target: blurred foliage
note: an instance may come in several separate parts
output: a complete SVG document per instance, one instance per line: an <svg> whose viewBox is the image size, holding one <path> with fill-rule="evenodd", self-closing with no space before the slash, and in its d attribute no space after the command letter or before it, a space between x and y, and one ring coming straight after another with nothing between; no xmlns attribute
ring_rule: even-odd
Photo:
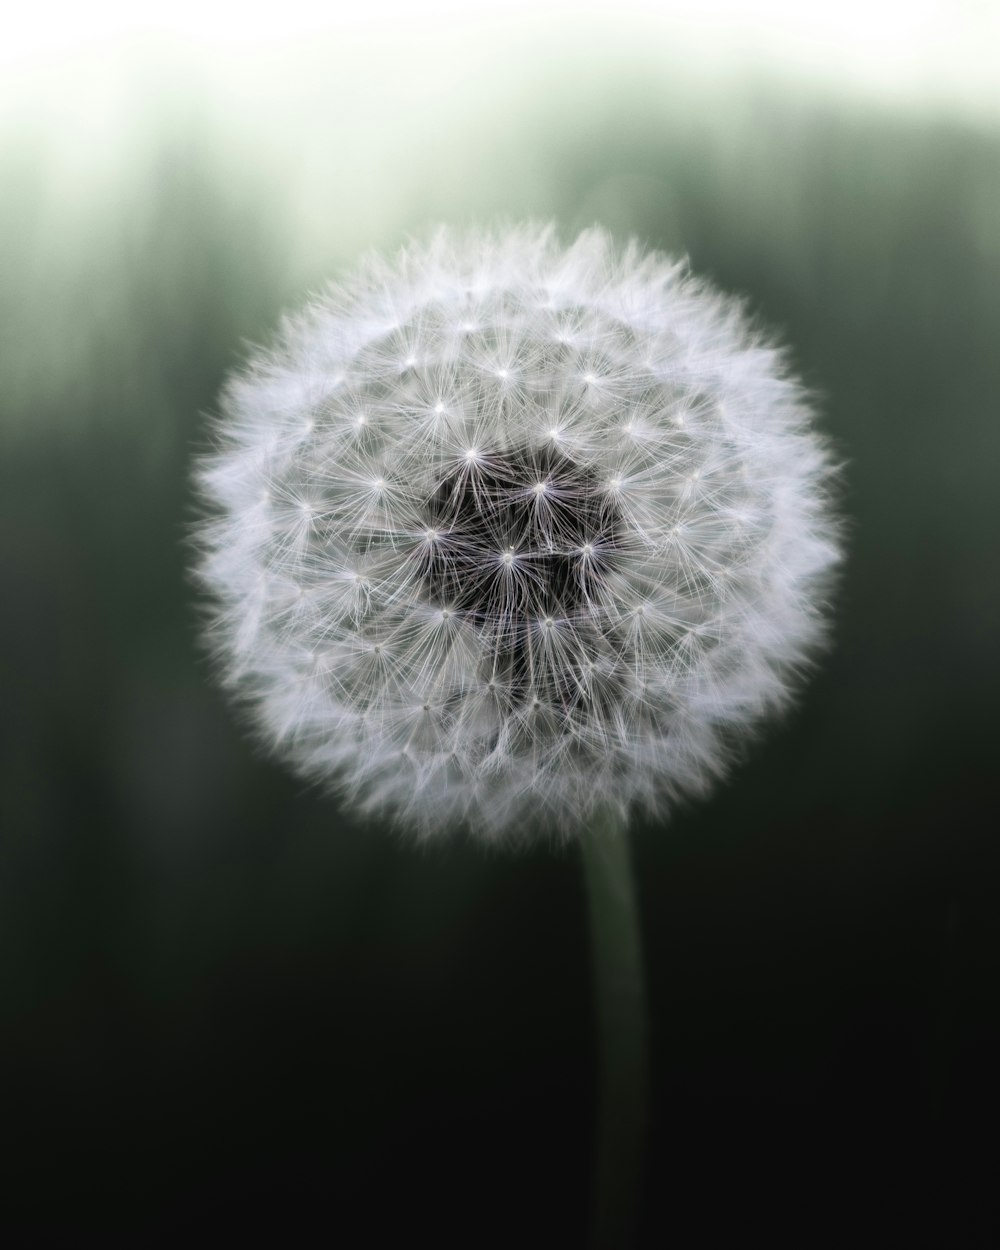
<svg viewBox="0 0 1000 1250"><path fill-rule="evenodd" d="M330 168L308 204L203 100L143 110L92 179L73 175L43 134L27 126L0 151L0 708L0 1021L6 1121L18 1134L24 1225L79 1227L84 1215L127 1230L154 1218L183 1225L204 1202L223 1214L251 1187L262 1219L298 1204L375 1204L387 1184L418 1212L435 1210L433 1175L458 1183L470 1206L505 1188L573 1243L589 1161L593 1064L584 913L573 855L544 848L515 860L462 842L420 852L380 828L364 827L254 754L198 651L196 596L188 580L189 468L223 377L242 352L364 245L390 246L439 218L554 217L568 234L594 221L677 253L782 330L795 363L821 398L822 422L843 455L851 551L838 600L837 642L786 725L774 727L716 800L635 835L652 997L657 1100L651 1170L684 1188L756 1147L762 1117L786 1136L774 1168L801 1167L790 1141L828 1142L866 1125L852 1163L863 1189L901 1134L929 1159L955 1132L985 1070L996 967L995 719L1000 598L995 477L1000 459L1000 133L763 90L690 108L626 79L597 93L543 90L493 118L432 130L400 183L378 168L338 228L356 189ZM365 236L364 205L392 187L393 204ZM886 1226L900 1214L883 1192Z"/></svg>

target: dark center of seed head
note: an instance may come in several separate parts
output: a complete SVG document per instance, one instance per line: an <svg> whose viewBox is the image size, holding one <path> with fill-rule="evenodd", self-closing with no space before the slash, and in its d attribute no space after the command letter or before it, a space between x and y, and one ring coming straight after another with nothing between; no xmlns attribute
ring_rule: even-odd
<svg viewBox="0 0 1000 1250"><path fill-rule="evenodd" d="M576 634L577 650L593 627L587 625L588 609L615 559L621 520L593 472L554 448L522 449L493 453L445 479L427 504L427 527L438 535L424 563L424 579L428 598L445 609L454 610L478 626L488 638L491 672L483 676L502 681L517 699L550 687L557 678L539 671L546 666L538 635L547 629L569 628Z"/></svg>

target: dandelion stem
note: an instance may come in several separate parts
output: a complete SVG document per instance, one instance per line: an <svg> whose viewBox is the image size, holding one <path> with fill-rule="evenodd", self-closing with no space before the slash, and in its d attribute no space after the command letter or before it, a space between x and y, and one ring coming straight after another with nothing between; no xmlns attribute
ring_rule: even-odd
<svg viewBox="0 0 1000 1250"><path fill-rule="evenodd" d="M637 907L627 834L608 814L594 822L581 839L592 948L594 988L600 1059L600 1097L597 1132L597 1153L592 1206L592 1244L596 1249L631 1246L636 1232L647 1116L648 1086L648 1021Z"/></svg>

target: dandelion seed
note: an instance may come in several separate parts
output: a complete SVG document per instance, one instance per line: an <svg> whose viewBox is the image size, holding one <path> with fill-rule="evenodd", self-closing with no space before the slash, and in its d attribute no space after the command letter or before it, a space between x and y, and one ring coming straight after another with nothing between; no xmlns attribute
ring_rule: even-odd
<svg viewBox="0 0 1000 1250"><path fill-rule="evenodd" d="M256 356L225 388L216 451L205 459L198 479L210 509L199 529L200 575L216 606L210 636L227 678L247 701L261 734L303 774L344 790L361 809L388 812L424 836L464 823L483 836L575 833L600 809L624 821L634 809L663 814L678 795L703 792L730 762L734 741L787 701L797 675L823 638L822 608L840 537L829 501L832 465L800 387L734 302L665 257L618 249L596 229L562 249L550 228L526 227L502 234L441 232L390 261L373 260L287 325L277 346ZM289 609L289 586L306 591L297 610Z"/></svg>

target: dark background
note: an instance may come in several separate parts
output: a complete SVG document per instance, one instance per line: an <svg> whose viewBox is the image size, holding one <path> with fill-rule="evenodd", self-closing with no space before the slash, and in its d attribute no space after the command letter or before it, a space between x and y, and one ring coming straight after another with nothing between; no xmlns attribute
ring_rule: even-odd
<svg viewBox="0 0 1000 1250"><path fill-rule="evenodd" d="M38 123L4 135L0 216L0 769L0 1224L11 1244L234 1242L261 1233L289 1244L387 1244L405 1236L459 1244L583 1245L594 1134L596 1063L584 905L576 851L490 852L462 838L421 849L307 789L249 745L199 651L186 536L194 514L188 473L222 380L244 350L363 243L389 247L429 221L552 215L568 235L593 221L678 253L781 329L844 460L849 541L832 649L792 715L769 731L714 799L633 832L652 1017L653 1097L641 1244L940 1245L992 1245L994 1219L998 841L995 829L1000 429L1000 134L993 128L758 88L706 112L659 109L626 72L614 92L531 98L467 150L453 132L432 133L400 186L394 222L338 232L336 178L312 251L289 233L287 201L195 90L147 96L107 178L80 187L62 175Z"/></svg>

